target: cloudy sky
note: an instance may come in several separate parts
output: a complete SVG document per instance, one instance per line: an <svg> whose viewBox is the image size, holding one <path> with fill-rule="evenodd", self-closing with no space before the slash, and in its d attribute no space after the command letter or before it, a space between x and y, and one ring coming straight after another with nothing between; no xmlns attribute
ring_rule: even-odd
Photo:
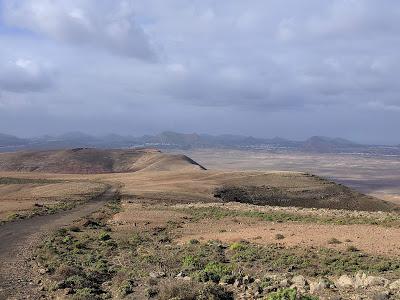
<svg viewBox="0 0 400 300"><path fill-rule="evenodd" d="M96 134L116 133L137 135L168 130L217 134L222 133L244 134L265 137L281 136L294 139L303 139L313 135L339 136L363 142L400 144L400 1L396 0L229 0L0 0L0 132L27 136L78 131Z"/></svg>

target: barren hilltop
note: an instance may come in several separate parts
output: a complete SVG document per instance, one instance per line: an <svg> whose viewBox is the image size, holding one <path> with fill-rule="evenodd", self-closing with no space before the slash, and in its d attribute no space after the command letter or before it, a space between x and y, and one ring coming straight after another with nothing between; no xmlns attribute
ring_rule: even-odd
<svg viewBox="0 0 400 300"><path fill-rule="evenodd" d="M88 148L74 148L76 149L40 151L24 151L0 154L0 171L37 172L80 174L109 173L116 172L134 172L142 170L161 170L168 171L205 169L203 167L185 155L177 154L166 154L158 150L150 149L117 149L111 150Z"/></svg>

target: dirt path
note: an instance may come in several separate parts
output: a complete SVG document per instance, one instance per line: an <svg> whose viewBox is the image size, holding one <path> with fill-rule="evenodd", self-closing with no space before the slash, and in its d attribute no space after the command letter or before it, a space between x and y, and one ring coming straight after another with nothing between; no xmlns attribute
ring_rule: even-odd
<svg viewBox="0 0 400 300"><path fill-rule="evenodd" d="M64 212L52 215L40 216L25 220L17 221L0 226L0 300L7 299L36 299L40 298L37 287L31 280L31 276L27 260L32 252L33 248L41 239L52 231L61 227L72 223L73 221L90 214L100 209L105 203L113 198L115 194L115 190L110 188L103 194L85 204Z"/></svg>

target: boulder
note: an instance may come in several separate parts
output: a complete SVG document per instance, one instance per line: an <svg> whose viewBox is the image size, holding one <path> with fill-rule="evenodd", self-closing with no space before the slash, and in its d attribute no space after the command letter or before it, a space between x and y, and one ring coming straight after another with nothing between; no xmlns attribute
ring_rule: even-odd
<svg viewBox="0 0 400 300"><path fill-rule="evenodd" d="M365 273L359 272L355 275L354 282L354 287L356 288L360 288L364 287L364 282L367 277L367 275Z"/></svg>
<svg viewBox="0 0 400 300"><path fill-rule="evenodd" d="M335 285L340 288L350 288L354 287L354 282L355 280L351 277L347 275L342 275L336 280Z"/></svg>
<svg viewBox="0 0 400 300"><path fill-rule="evenodd" d="M187 275L183 272L179 272L175 277L175 278L180 279L181 279Z"/></svg>
<svg viewBox="0 0 400 300"><path fill-rule="evenodd" d="M149 275L151 278L161 278L166 276L166 273L164 272L150 272Z"/></svg>
<svg viewBox="0 0 400 300"><path fill-rule="evenodd" d="M389 299L389 293L387 292L378 292L374 294L371 299L374 300L385 300Z"/></svg>
<svg viewBox="0 0 400 300"><path fill-rule="evenodd" d="M240 286L241 286L241 281L238 279L237 278L234 282L233 286L236 288Z"/></svg>
<svg viewBox="0 0 400 300"><path fill-rule="evenodd" d="M286 279L281 280L279 284L280 287L285 288L289 287L290 285L290 284L289 280L285 278Z"/></svg>
<svg viewBox="0 0 400 300"><path fill-rule="evenodd" d="M385 278L377 276L367 276L364 282L364 286L366 287L379 286L387 286L389 283L389 281Z"/></svg>
<svg viewBox="0 0 400 300"><path fill-rule="evenodd" d="M331 284L331 283L328 279L324 278L323 278L318 281L310 283L310 293L314 294L315 293L322 291L322 290L330 288Z"/></svg>
<svg viewBox="0 0 400 300"><path fill-rule="evenodd" d="M298 276L294 276L291 280L292 284L290 287L298 290L301 292L305 292L309 289L309 285L307 281L303 276L299 275Z"/></svg>
<svg viewBox="0 0 400 300"><path fill-rule="evenodd" d="M298 288L305 288L308 284L308 283L304 276L300 275L296 276L295 276L291 279L292 285L293 286L294 286Z"/></svg>
<svg viewBox="0 0 400 300"><path fill-rule="evenodd" d="M389 283L389 288L392 290L400 290L400 279L399 279L395 281L390 284Z"/></svg>
<svg viewBox="0 0 400 300"><path fill-rule="evenodd" d="M244 276L242 280L244 282L242 283L246 285L254 281L250 276L246 275L247 276Z"/></svg>
<svg viewBox="0 0 400 300"><path fill-rule="evenodd" d="M389 282L388 280L382 277L374 276L368 276L364 273L357 273L354 279L354 287L357 288L363 288L375 286L386 286L390 283Z"/></svg>

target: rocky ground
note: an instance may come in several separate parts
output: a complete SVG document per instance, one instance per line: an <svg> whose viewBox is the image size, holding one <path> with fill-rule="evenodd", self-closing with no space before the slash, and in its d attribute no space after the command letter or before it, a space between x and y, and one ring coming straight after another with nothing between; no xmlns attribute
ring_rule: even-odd
<svg viewBox="0 0 400 300"><path fill-rule="evenodd" d="M198 209L217 204L157 205L126 198L121 204L116 203L104 210L59 231L47 239L36 252L35 260L38 284L45 296L60 299L123 299L307 299L400 299L400 258L397 252L392 255L365 251L350 244L346 249L338 247L340 241L323 237L327 243L326 247L303 244L295 245L284 245L285 236L275 232L265 231L265 235L272 235L274 239L267 242L259 242L263 237L251 240L246 236L241 236L234 241L222 238L227 231L236 229L233 225L241 222L245 225L265 226L278 225L303 226L302 220L278 219L287 215L273 214L277 218L273 221L250 215L243 219L240 215L231 215L232 207L225 213L203 210L200 215ZM226 224L225 228L217 227L217 231L209 228L214 234L213 239L194 239L189 228L203 228L208 223L213 225L215 221ZM354 219L348 218L350 225L330 224L340 230L341 226L354 226L355 233L359 222L366 222L364 218L356 219L362 215L353 215ZM379 225L367 225L374 229L381 228L399 233L396 221L391 225L377 223ZM251 208L243 204L239 204L244 213ZM276 212L278 208L263 207L264 212L270 210ZM324 211L309 210L321 217ZM283 212L297 212L292 208L283 208ZM368 218L374 218L381 215L373 212ZM312 224L313 219L302 219ZM301 210L300 216L309 216ZM329 223L330 218L322 219ZM235 203L235 212L239 207ZM395 245L400 245L396 238Z"/></svg>

